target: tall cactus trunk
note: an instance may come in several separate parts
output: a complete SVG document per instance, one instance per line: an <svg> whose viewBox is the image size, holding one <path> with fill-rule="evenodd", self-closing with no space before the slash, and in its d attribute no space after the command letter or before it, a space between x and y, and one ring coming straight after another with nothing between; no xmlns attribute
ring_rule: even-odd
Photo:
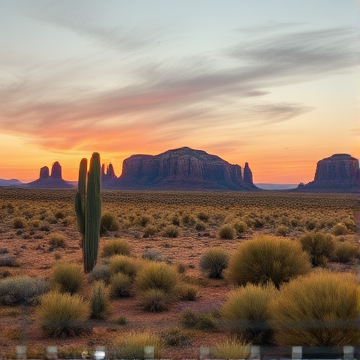
<svg viewBox="0 0 360 360"><path fill-rule="evenodd" d="M90 163L90 168L87 174L87 159L82 159L80 164L79 173L78 191L75 198L75 209L77 217L78 229L82 236L82 245L84 268L85 273L89 273L94 267L97 261L100 229L101 213L101 198L100 191L101 187L100 166L100 155L97 153L93 153Z"/></svg>

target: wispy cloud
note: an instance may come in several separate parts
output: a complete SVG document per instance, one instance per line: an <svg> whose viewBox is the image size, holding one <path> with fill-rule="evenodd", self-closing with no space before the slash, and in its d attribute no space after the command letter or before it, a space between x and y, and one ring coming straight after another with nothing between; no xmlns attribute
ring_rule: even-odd
<svg viewBox="0 0 360 360"><path fill-rule="evenodd" d="M224 66L219 59L210 59L204 63L202 55L195 56L191 62L180 59L172 64L153 61L151 68L139 62L134 71L135 78L140 71L144 74L142 81L101 91L86 88L80 93L77 88L64 91L63 85L73 80L59 75L71 72L71 64L63 63L56 69L52 67L53 73L39 71L37 76L19 79L0 89L0 96L7 104L1 111L0 128L5 132L30 135L40 146L49 149L86 149L95 147L104 151L112 151L120 147L133 146L136 138L136 144L147 144L160 138L176 139L188 137L195 129L205 127L215 129L226 126L235 121L246 126L265 125L289 120L313 109L305 104L286 102L273 103L264 99L271 92L276 91L276 87L290 84L294 85L348 69L357 65L358 50L353 29L338 28L333 29L264 35L250 43L240 43L219 51L223 58L233 60L230 65ZM143 46L142 41L120 34L117 30L74 25L73 30L116 48L121 45L130 48ZM58 94L57 98L49 96L48 92ZM78 87L84 86L79 82Z"/></svg>

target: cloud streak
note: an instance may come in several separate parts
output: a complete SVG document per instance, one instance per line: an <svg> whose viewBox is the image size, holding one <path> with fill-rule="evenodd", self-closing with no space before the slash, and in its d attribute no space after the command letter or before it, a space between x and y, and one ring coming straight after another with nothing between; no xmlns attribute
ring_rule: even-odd
<svg viewBox="0 0 360 360"><path fill-rule="evenodd" d="M349 28L314 30L264 36L247 43L241 42L219 52L224 60L230 60L231 65L224 66L217 58L203 64L201 55L195 56L191 62L180 59L174 64L152 61L153 66L145 68L141 62L135 67L134 76L140 72L147 74L142 79L124 86L113 87L105 91L86 89L82 92L70 89L65 94L62 86L67 81L61 78L60 73L71 73L71 65L63 62L55 74L38 71L36 77L21 78L0 89L0 97L6 101L6 106L1 110L0 127L4 132L29 135L43 148L52 150L65 149L87 150L95 146L102 151L112 151L124 146L134 146L134 140L145 145L159 138L185 138L198 129L204 127L212 129L229 126L235 122L244 126L268 125L289 120L313 109L305 104L284 101L275 103L263 99L282 85L294 85L348 70L356 66L359 53L357 49L354 30ZM114 48L124 46L128 49L140 48L145 44L140 40L135 40L126 34L122 37L114 30L84 26L76 27L66 24L70 28L84 36L88 36ZM49 91L59 96L48 96ZM77 82L79 89L82 84Z"/></svg>

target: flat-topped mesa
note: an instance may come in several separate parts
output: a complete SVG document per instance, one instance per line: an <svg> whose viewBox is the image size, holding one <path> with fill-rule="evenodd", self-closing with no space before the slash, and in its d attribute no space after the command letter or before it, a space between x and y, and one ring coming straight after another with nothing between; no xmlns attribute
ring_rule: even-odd
<svg viewBox="0 0 360 360"><path fill-rule="evenodd" d="M60 164L57 160L52 166L51 173L51 178L56 179L62 179L62 169Z"/></svg>
<svg viewBox="0 0 360 360"><path fill-rule="evenodd" d="M49 168L46 166L45 166L41 168L40 171L39 179L45 179L49 178Z"/></svg>
<svg viewBox="0 0 360 360"><path fill-rule="evenodd" d="M114 183L116 188L127 189L190 190L257 190L256 186L252 183L252 175L248 165L245 166L243 178L241 166L237 165L232 165L215 155L210 155L204 151L191 149L187 147L170 150L155 156L147 155L134 155L124 160L122 174Z"/></svg>
<svg viewBox="0 0 360 360"><path fill-rule="evenodd" d="M360 174L359 167L359 160L348 154L335 154L331 156L318 161L314 179L315 180L304 186L300 186L302 191L322 191L359 192L359 187Z"/></svg>

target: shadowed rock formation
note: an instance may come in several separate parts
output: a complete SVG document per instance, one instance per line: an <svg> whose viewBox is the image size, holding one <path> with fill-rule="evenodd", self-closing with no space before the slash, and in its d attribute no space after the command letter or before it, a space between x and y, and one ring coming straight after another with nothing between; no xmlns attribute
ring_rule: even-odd
<svg viewBox="0 0 360 360"><path fill-rule="evenodd" d="M299 191L338 192L359 192L359 182L360 178L359 165L359 160L347 154L335 154L330 157L318 161L316 170L314 180L306 185L298 186Z"/></svg>
<svg viewBox="0 0 360 360"><path fill-rule="evenodd" d="M115 172L112 164L110 163L106 168L106 173L105 170L105 164L102 164L101 176L102 186L104 188L111 188L112 185L115 179L117 179L117 177L115 174Z"/></svg>
<svg viewBox="0 0 360 360"><path fill-rule="evenodd" d="M69 184L69 183L62 179L62 169L60 163L56 161L52 166L50 177L49 174L49 169L46 165L40 169L40 174L39 179L32 182L28 183L26 187L33 188L53 188L51 189L60 188L72 188L73 186Z"/></svg>
<svg viewBox="0 0 360 360"><path fill-rule="evenodd" d="M147 155L134 155L124 160L122 174L118 179L114 179L111 188L126 189L181 190L257 190L257 187L253 184L251 171L247 163L243 171L239 165L232 165L217 156L208 154L204 151L191 149L187 147L171 150L155 156Z"/></svg>

